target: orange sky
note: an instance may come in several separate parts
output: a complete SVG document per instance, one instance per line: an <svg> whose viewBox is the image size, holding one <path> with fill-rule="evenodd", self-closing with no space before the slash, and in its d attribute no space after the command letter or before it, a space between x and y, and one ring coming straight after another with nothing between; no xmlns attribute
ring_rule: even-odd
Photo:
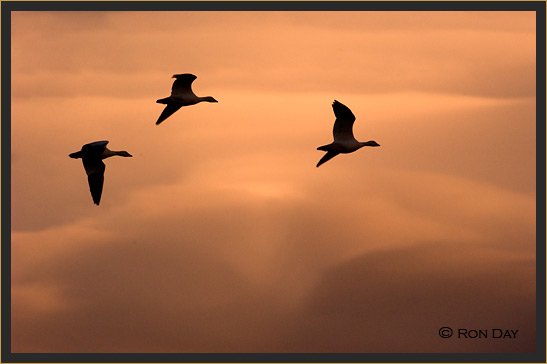
<svg viewBox="0 0 547 364"><path fill-rule="evenodd" d="M535 352L535 12L18 12L12 14L12 346L13 352ZM323 154L315 148L332 142L333 99L346 104L356 116L354 134L360 141L376 140L381 146L338 156L319 168L314 167ZM129 151L134 157L106 159L105 183L100 207L93 205L82 163L67 156L85 143L108 139L110 149ZM159 126L154 125L163 107L154 101L169 95L173 74L189 72L199 76L192 86L198 96L213 96L219 104L204 103L181 109ZM440 327L520 330L513 340L441 339L437 333Z"/></svg>

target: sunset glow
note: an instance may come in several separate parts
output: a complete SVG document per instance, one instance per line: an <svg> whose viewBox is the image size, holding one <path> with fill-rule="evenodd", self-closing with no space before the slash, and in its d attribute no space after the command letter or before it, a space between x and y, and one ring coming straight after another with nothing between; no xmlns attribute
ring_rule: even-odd
<svg viewBox="0 0 547 364"><path fill-rule="evenodd" d="M313 352L407 353L416 352L535 352L536 176L535 12L181 12L13 12L12 17L12 177L12 352ZM353 133L359 141L375 140L382 146L337 156L316 169L323 152L315 149L332 141L334 99L349 107L356 117ZM81 161L67 157L87 143L107 139L111 150L127 150L133 158L108 158L100 207L93 204ZM198 96L213 96L219 103L202 103L182 108L159 125L154 125L164 107L155 101L169 95L174 73L196 74L193 90ZM516 338L473 340L438 337L442 326L469 329L519 329Z"/></svg>

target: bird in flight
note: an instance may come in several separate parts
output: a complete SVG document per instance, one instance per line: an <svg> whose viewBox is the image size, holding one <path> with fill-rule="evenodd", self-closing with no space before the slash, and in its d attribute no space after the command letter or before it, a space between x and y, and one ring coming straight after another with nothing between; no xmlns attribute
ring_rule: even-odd
<svg viewBox="0 0 547 364"><path fill-rule="evenodd" d="M125 151L112 151L107 148L108 141L98 141L83 145L80 151L69 154L69 157L77 159L81 157L84 168L88 177L88 181L90 190L93 200L96 205L99 205L103 188L105 165L102 160L103 159L116 155L126 157L132 157L132 155Z"/></svg>
<svg viewBox="0 0 547 364"><path fill-rule="evenodd" d="M316 149L327 152L315 166L318 167L329 160L341 153L351 153L365 146L378 147L380 145L374 141L360 142L356 140L353 134L353 125L356 118L349 108L341 103L335 100L332 105L336 119L334 124L333 133L334 141L330 144L321 146Z"/></svg>
<svg viewBox="0 0 547 364"><path fill-rule="evenodd" d="M201 97L196 96L192 90L191 86L192 82L198 77L192 74L187 73L183 74L176 74L172 76L175 80L172 86L171 96L157 100L156 103L165 104L166 106L155 124L158 125L182 107L196 104L203 101L212 102L219 102L211 96Z"/></svg>

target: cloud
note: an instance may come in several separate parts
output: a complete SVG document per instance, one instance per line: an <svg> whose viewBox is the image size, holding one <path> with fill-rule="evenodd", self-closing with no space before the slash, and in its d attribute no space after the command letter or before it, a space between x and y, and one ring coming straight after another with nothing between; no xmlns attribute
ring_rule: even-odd
<svg viewBox="0 0 547 364"><path fill-rule="evenodd" d="M348 171L317 182L310 178L292 194L259 194L242 179L226 185L197 176L181 182L131 192L126 202L68 225L37 232L16 232L12 234L14 351L100 352L149 351L155 352L368 351L524 351L532 349L535 245L534 202L532 198L492 186L447 176L397 173L398 181L392 173L378 171L375 180L348 186L344 194L331 193L338 177L347 180L352 173ZM521 330L522 338L507 345L492 341L486 343L438 342L437 329L444 324L465 327L505 327ZM434 241L426 246L416 241Z"/></svg>
<svg viewBox="0 0 547 364"><path fill-rule="evenodd" d="M336 14L328 21L324 22L325 14L241 13L197 13L175 12L171 13L91 13L88 21L77 22L67 14L59 18L57 13L34 15L23 13L14 18L13 56L14 76L13 97L29 97L44 94L61 97L91 95L158 98L160 79L174 73L187 72L208 76L209 87L269 92L273 91L383 93L402 91L438 92L495 97L527 97L535 95L535 32L529 25L535 21L533 13L484 14L479 18L458 13L435 14L427 13L366 13ZM169 91L168 79L165 79L162 94ZM89 24L101 23L91 33Z"/></svg>
<svg viewBox="0 0 547 364"><path fill-rule="evenodd" d="M198 106L181 110L177 118L159 128L153 125L162 106L144 99L127 100L87 97L54 102L46 98L14 101L12 108L13 228L17 230L39 229L95 214L98 208L91 204L85 173L80 161L68 158L68 154L80 149L83 144L97 140L110 140L110 149L130 151L134 158L108 158L101 210L123 204L135 191L155 186L181 184L180 195L188 181L198 181L204 186L238 189L254 189L256 193L304 195L308 186L326 181L336 182L338 173L349 173L350 185L376 180L380 170L395 171L387 181L406 178L396 172L411 170L438 173L474 180L531 195L535 195L535 124L534 103L531 99L508 102L502 100L402 93L371 96L345 94L336 97L350 107L356 115L355 134L359 140L376 139L383 147L337 157L322 169L313 167L322 154L315 148L332 140L332 95L320 94L301 95L297 93L261 95L231 92L221 96L219 104Z"/></svg>
<svg viewBox="0 0 547 364"><path fill-rule="evenodd" d="M535 284L535 260L529 255L508 254L493 248L487 248L455 242L434 242L401 249L365 254L337 266L326 272L293 320L298 322L292 327L287 341L294 343L292 349L302 352L311 351L334 352L511 352L535 352ZM476 340L457 337L458 329L482 329L490 332L491 338ZM494 328L520 331L516 339L494 339L491 332ZM456 333L452 339L439 338L438 330L444 326L450 326Z"/></svg>
<svg viewBox="0 0 547 364"><path fill-rule="evenodd" d="M113 241L79 247L80 253L69 259L54 259L35 266L32 282L14 284L13 320L16 324L13 333L14 351L35 352L369 352L529 352L535 350L534 277L535 267L533 255L508 253L502 250L453 241L437 242L362 254L324 271L312 289L304 290L304 297L291 295L290 281L299 279L292 265L283 265L294 275L265 285L254 282L252 276L241 274L220 253L203 248L187 234L175 240L165 238ZM474 329L498 328L520 330L516 340L444 340L437 337L440 326ZM303 260L292 263L310 267L314 257L309 250Z"/></svg>

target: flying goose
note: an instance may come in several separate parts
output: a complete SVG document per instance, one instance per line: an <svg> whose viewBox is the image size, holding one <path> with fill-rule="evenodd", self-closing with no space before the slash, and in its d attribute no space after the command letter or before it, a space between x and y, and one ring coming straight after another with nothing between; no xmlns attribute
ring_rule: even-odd
<svg viewBox="0 0 547 364"><path fill-rule="evenodd" d="M334 124L333 133L334 141L330 144L318 147L317 149L327 152L315 166L318 167L332 158L341 153L351 153L365 146L369 146L376 147L380 145L374 141L360 142L355 139L352 131L354 122L356 118L348 107L335 100L332 105L336 119Z"/></svg>
<svg viewBox="0 0 547 364"><path fill-rule="evenodd" d="M93 200L96 205L99 205L103 188L105 165L101 160L116 155L126 157L132 157L132 155L125 151L112 151L107 148L108 141L98 141L83 145L80 151L69 154L69 157L77 159L78 158L82 158L83 164L87 174L90 190Z"/></svg>
<svg viewBox="0 0 547 364"><path fill-rule="evenodd" d="M156 126L166 119L171 115L182 107L196 104L203 101L212 102L219 102L210 96L203 97L199 97L195 95L191 88L191 83L198 77L192 74L186 73L184 74L176 74L172 76L175 80L172 86L171 96L157 100L156 102L162 104L166 104L166 106L156 122Z"/></svg>

